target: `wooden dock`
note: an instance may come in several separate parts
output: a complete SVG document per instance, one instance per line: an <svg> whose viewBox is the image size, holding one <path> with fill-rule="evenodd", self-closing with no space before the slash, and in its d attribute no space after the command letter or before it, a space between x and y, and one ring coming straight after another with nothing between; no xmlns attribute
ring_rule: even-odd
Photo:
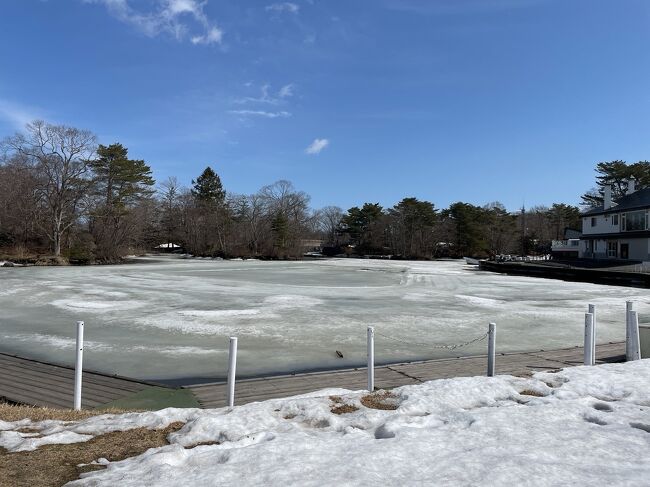
<svg viewBox="0 0 650 487"><path fill-rule="evenodd" d="M251 402L302 394L326 388L342 388L361 391L367 387L367 369L354 369L287 375L236 381L235 403L239 405ZM487 355L432 360L375 367L375 386L380 389L384 389L419 383L436 379L485 375L487 366ZM583 364L583 347L575 347L561 350L525 352L498 354L496 360L496 374L528 375L536 371L563 368ZM227 386L225 382L185 386L192 391L203 408L213 408L226 406ZM625 344L622 342L597 345L596 362L602 363L624 361Z"/></svg>
<svg viewBox="0 0 650 487"><path fill-rule="evenodd" d="M15 403L57 408L71 408L73 404L74 368L0 353L0 398ZM238 380L236 387L236 404L240 404L307 393L326 388L342 388L361 391L367 387L367 372L365 368L359 368ZM377 366L375 370L375 387L384 389L444 378L485 375L487 358L484 355ZM95 408L117 401L123 401L151 390L162 390L161 386L143 381L93 372L83 372L82 404L84 408ZM581 347L557 350L498 354L496 362L496 374L527 375L535 371L564 368L583 364L583 351ZM202 408L226 407L227 390L225 381L185 386L182 392L196 399ZM597 363L624 361L624 342L597 345ZM157 404L156 409L172 405L164 402Z"/></svg>
<svg viewBox="0 0 650 487"><path fill-rule="evenodd" d="M0 398L10 402L44 407L59 408L73 408L74 368L24 358L7 354L0 353ZM126 397L150 387L151 383L93 372L83 372L82 404L84 408L93 408Z"/></svg>

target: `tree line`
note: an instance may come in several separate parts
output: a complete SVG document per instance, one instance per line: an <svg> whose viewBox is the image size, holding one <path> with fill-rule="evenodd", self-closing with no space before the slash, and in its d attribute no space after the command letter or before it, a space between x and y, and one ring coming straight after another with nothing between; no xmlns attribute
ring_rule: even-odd
<svg viewBox="0 0 650 487"><path fill-rule="evenodd" d="M580 229L580 208L562 203L510 213L498 201L481 207L460 201L440 210L432 203L409 196L388 209L371 201L344 211L335 205L312 210L309 195L282 179L248 195L231 193L225 190L218 174L209 166L184 189L174 176L157 184L150 167L144 160L131 158L127 148L120 144L102 145L90 131L34 120L25 130L2 140L0 166L0 253L18 260L43 259L48 263L69 261L73 263L115 262L127 255L147 252L172 242L185 252L198 256L294 259L317 247L328 255L372 255L414 259L428 259L441 257L484 256L508 253L547 253L552 239L562 239L566 228ZM625 167L636 173L640 182L648 183L649 168L615 162L598 164L599 184L614 176L622 180ZM592 190L583 197L597 201L598 191Z"/></svg>

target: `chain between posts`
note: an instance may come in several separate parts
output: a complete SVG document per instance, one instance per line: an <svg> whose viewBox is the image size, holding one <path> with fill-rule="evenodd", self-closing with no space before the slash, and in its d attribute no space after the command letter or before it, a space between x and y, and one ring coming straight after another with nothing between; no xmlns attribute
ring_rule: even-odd
<svg viewBox="0 0 650 487"><path fill-rule="evenodd" d="M413 346L425 347L429 348L438 349L455 350L455 349L464 347L483 340L487 338L488 334L487 332L482 335L478 337L465 342L449 345L441 345L421 343L416 343L393 337L380 333L375 330L375 334L387 339L402 343Z"/></svg>

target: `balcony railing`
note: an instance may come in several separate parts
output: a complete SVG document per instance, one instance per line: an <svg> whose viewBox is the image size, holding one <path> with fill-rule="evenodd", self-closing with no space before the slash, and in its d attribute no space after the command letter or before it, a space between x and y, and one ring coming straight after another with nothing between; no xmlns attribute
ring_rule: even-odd
<svg viewBox="0 0 650 487"><path fill-rule="evenodd" d="M555 251L577 251L579 247L580 239L569 239L567 240L553 240L551 245L551 249Z"/></svg>

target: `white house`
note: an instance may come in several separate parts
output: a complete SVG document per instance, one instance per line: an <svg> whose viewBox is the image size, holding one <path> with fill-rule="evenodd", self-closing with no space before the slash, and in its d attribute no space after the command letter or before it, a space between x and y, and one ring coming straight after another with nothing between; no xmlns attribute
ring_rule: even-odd
<svg viewBox="0 0 650 487"><path fill-rule="evenodd" d="M582 214L582 235L580 239L579 254L581 258L608 259L626 259L640 261L650 261L650 187L636 190L635 183L632 179L628 185L627 194L614 203L612 199L611 186L605 186L604 191L604 205L589 210Z"/></svg>

